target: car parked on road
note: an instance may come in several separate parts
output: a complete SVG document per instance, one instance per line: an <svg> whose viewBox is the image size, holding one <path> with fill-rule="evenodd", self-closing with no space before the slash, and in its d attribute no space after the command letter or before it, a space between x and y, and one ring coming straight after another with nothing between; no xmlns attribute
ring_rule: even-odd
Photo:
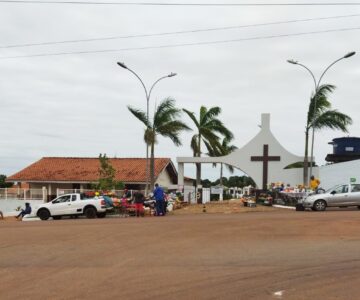
<svg viewBox="0 0 360 300"><path fill-rule="evenodd" d="M360 210L360 184L350 183L352 184L344 184L338 185L328 190L321 194L314 194L310 195L304 199L302 203L305 208L310 208L316 211L324 211L328 207L342 207L357 206Z"/></svg>
<svg viewBox="0 0 360 300"><path fill-rule="evenodd" d="M61 219L62 216L73 216L84 215L88 218L93 218L97 217L102 218L106 217L107 207L104 199L99 197L88 198L84 194L76 193L72 194L67 194L60 196L48 203L44 203L38 207L36 214L41 220L48 220L51 216L55 220Z"/></svg>

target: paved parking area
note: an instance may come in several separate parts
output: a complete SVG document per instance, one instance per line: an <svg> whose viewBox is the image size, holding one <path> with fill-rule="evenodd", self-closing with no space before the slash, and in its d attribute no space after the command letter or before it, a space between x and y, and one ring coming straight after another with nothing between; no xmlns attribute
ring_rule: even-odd
<svg viewBox="0 0 360 300"><path fill-rule="evenodd" d="M0 299L356 299L360 298L360 213L357 209L334 209L323 213L307 211L299 212L288 210L231 214L203 214L140 218L112 218L88 220L84 219L43 222L0 222Z"/></svg>

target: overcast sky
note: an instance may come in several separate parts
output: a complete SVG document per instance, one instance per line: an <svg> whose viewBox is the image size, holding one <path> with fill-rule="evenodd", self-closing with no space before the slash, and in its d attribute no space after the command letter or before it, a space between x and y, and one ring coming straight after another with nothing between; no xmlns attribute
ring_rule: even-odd
<svg viewBox="0 0 360 300"><path fill-rule="evenodd" d="M285 148L297 155L304 156L304 129L310 94L314 87L312 79L306 70L285 61L292 58L308 66L318 77L331 62L350 51L358 51L357 55L337 63L325 76L323 82L338 86L330 99L334 108L353 117L353 125L349 128L349 136L360 136L360 100L359 83L360 67L359 30L344 31L184 47L83 54L4 59L4 57L51 53L133 48L250 38L360 27L360 6L262 7L184 7L36 4L12 4L0 3L0 46L157 33L255 24L324 17L359 15L350 17L196 33L126 39L120 39L14 48L0 48L0 174L10 175L45 156L95 157L104 152L110 157L145 157L143 138L144 126L127 110L127 104L146 110L146 100L140 82L128 71L117 66L116 61L124 62L142 77L148 87L158 78L171 72L179 73L176 77L163 80L155 87L150 103L150 113L154 110L155 105L168 96L175 98L177 106L198 113L201 105L222 107L222 113L220 117L235 136L234 144L240 148L259 132L261 113L271 113L271 128L276 137ZM158 157L171 157L176 165L176 156L191 156L190 141L192 133L181 135L183 146L177 148L168 139L160 138L155 150ZM328 143L334 138L348 135L337 131L323 130L316 134L314 153L318 164L325 164L325 155L333 151ZM217 178L219 170L204 166L203 178ZM194 169L188 166L184 169L187 177L195 177ZM184 114L183 119L191 123ZM298 0L303 3L310 1Z"/></svg>

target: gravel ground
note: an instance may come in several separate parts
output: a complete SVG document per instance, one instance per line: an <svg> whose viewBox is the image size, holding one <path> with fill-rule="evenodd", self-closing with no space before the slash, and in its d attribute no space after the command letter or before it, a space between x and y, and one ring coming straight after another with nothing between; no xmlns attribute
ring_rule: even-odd
<svg viewBox="0 0 360 300"><path fill-rule="evenodd" d="M360 293L356 287L360 282L360 211L353 209L339 209L318 213L309 211L299 212L288 210L269 210L265 212L223 214L215 213L172 215L164 217L87 219L29 222L14 222L0 221L0 299L360 299Z"/></svg>

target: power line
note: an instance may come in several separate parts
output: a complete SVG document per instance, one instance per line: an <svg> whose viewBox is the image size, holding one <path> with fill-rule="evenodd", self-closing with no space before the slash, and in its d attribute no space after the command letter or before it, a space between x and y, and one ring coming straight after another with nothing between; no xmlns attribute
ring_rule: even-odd
<svg viewBox="0 0 360 300"><path fill-rule="evenodd" d="M0 0L0 3L21 4L65 4L88 5L111 5L134 6L187 6L210 7L234 7L239 6L246 7L273 6L360 6L360 2L331 2L323 3L319 2L307 3L246 3L182 3L180 2L176 3L144 2L109 2L87 1L62 1L32 0Z"/></svg>
<svg viewBox="0 0 360 300"><path fill-rule="evenodd" d="M37 46L42 46L58 44L78 43L83 42L103 41L107 40L126 39L147 37L151 37L173 35L204 32L217 31L229 30L256 27L275 25L315 21L327 20L345 18L355 17L359 17L360 14L353 14L351 15L345 15L325 17L313 18L300 19L283 21L272 22L244 25L221 27L210 28L202 29L198 29L182 31L167 32L147 34L128 35L120 36L103 37L95 38L82 39L47 42L33 43L19 44L0 46L0 49L11 48L15 48Z"/></svg>
<svg viewBox="0 0 360 300"><path fill-rule="evenodd" d="M348 31L359 30L360 27L351 27L353 28L348 28L334 29L319 31L305 32L288 34L276 35L261 36L257 37L234 39L226 40L208 41L202 42L186 43L166 45L155 46L135 47L131 48L111 49L98 50L80 51L69 52L47 53L14 56L0 57L0 60L8 59L25 58L37 57L54 56L68 55L81 54L106 53L115 52L130 51L143 50L158 49L173 48L191 46L221 44L246 41L261 40L279 38L289 37L294 36L300 36L316 34L336 32L344 32Z"/></svg>

